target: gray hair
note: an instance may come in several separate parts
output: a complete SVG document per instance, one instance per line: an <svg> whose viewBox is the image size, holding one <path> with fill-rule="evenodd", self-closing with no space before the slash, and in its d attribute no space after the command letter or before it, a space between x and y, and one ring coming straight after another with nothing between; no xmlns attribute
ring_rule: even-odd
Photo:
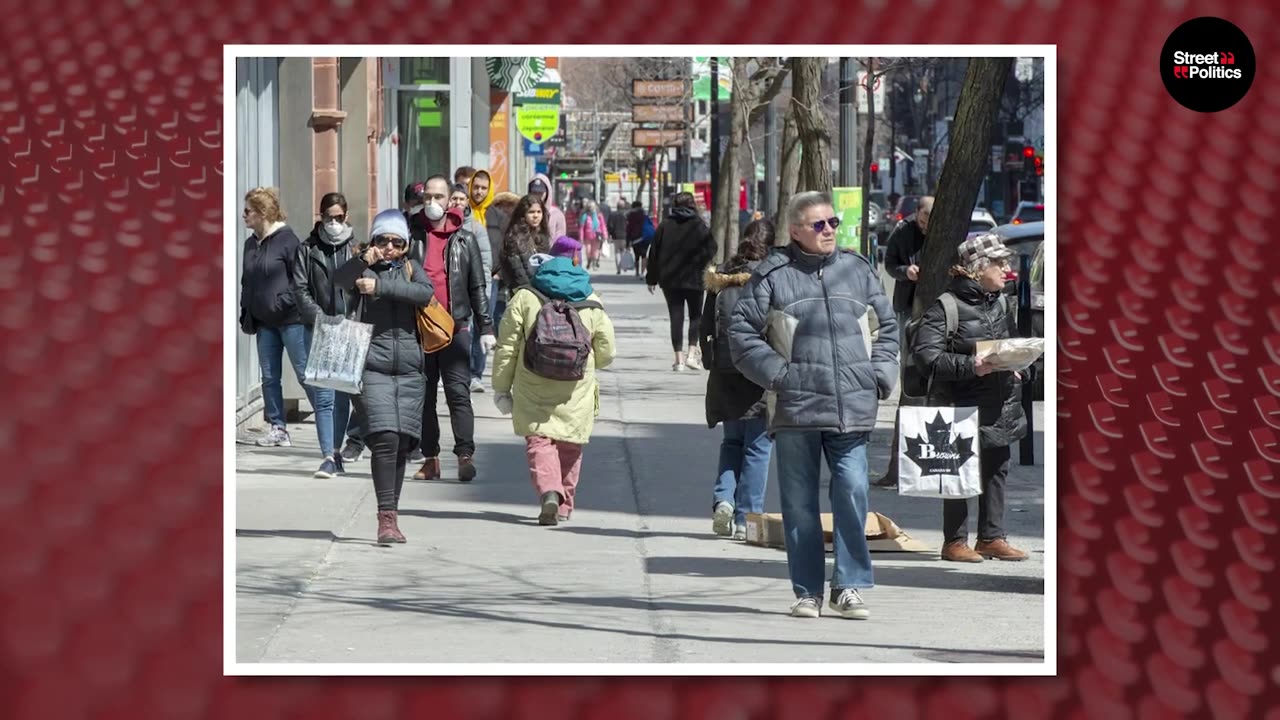
<svg viewBox="0 0 1280 720"><path fill-rule="evenodd" d="M789 200L786 211L786 217L789 225L796 225L801 223L801 217L809 208L821 205L833 205L832 197L828 193L816 191L808 191L795 194Z"/></svg>

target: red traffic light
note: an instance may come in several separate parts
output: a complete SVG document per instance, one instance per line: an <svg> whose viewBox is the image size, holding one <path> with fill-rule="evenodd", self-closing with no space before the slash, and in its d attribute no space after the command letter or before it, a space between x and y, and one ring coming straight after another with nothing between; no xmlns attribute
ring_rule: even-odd
<svg viewBox="0 0 1280 720"><path fill-rule="evenodd" d="M1035 154L1035 149L1030 146L1026 146L1023 150L1024 157L1029 158L1033 157Z"/></svg>
<svg viewBox="0 0 1280 720"><path fill-rule="evenodd" d="M879 172L879 167L878 163L872 163L870 167L870 172L874 174Z"/></svg>
<svg viewBox="0 0 1280 720"><path fill-rule="evenodd" d="M1038 168L1042 166L1043 162L1042 158L1038 157L1037 156L1034 160L1034 165Z"/></svg>

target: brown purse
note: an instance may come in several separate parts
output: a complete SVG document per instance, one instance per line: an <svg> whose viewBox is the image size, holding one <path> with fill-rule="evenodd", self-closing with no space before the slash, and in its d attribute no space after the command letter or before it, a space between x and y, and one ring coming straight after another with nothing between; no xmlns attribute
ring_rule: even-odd
<svg viewBox="0 0 1280 720"><path fill-rule="evenodd" d="M420 343L424 352L430 354L441 350L449 345L452 341L455 328L455 323L449 311L441 305L433 294L428 305L417 309L416 319ZM412 261L407 260L405 265L407 279L412 280Z"/></svg>

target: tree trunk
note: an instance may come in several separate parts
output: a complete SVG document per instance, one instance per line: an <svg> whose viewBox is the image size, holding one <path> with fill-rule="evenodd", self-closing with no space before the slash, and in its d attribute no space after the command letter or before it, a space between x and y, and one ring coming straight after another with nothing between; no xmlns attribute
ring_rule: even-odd
<svg viewBox="0 0 1280 720"><path fill-rule="evenodd" d="M790 198L796 191L798 185L802 152L794 112L794 103L788 103L788 109L783 119L780 152L778 203L774 218L777 231L776 245L784 246L790 243L789 235L785 228L785 211Z"/></svg>
<svg viewBox="0 0 1280 720"><path fill-rule="evenodd" d="M832 188L830 159L831 131L822 108L821 91L821 71L826 59L816 57L792 58L793 96L792 101L800 142L804 149L801 161L799 188L805 191L830 192Z"/></svg>
<svg viewBox="0 0 1280 720"><path fill-rule="evenodd" d="M936 300L948 283L949 268L954 264L958 246L966 237L974 204L988 161L990 139L1000 100L1014 58L973 58L969 62L953 122L949 151L939 179L938 190L930 217L929 228L920 263L920 278L915 297L913 315L917 317Z"/></svg>
<svg viewBox="0 0 1280 720"><path fill-rule="evenodd" d="M874 89L878 77L875 73L876 67L876 58L871 58L868 63L865 88L868 109L866 130L861 164L860 181L862 189L862 211L860 221L860 252L865 256L869 257L871 253L869 239L869 216L870 168L872 159L875 125Z"/></svg>
<svg viewBox="0 0 1280 720"><path fill-rule="evenodd" d="M746 79L746 64L749 58L732 58L731 63L734 96L730 104L730 125L727 135L727 145L722 155L715 193L715 207L711 208L712 224L712 235L717 245L721 261L727 261L736 250L738 234L738 199L742 173L740 159L742 144L747 137L747 115L756 103Z"/></svg>

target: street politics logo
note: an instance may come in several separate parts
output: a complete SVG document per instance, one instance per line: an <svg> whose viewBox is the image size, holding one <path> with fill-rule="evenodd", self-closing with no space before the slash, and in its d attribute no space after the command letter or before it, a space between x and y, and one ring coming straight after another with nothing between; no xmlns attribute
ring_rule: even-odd
<svg viewBox="0 0 1280 720"><path fill-rule="evenodd" d="M1182 106L1198 112L1217 112L1232 107L1246 95L1254 79L1256 64L1253 48L1247 36L1231 22L1217 17L1204 16L1190 20L1177 27L1168 38L1161 52L1160 69L1162 79L1169 94Z"/></svg>
<svg viewBox="0 0 1280 720"><path fill-rule="evenodd" d="M939 412L934 420L926 423L925 436L907 437L906 457L919 468L922 477L939 475L958 476L964 463L974 456L973 447L974 437L963 437L958 432L952 440L952 426Z"/></svg>

